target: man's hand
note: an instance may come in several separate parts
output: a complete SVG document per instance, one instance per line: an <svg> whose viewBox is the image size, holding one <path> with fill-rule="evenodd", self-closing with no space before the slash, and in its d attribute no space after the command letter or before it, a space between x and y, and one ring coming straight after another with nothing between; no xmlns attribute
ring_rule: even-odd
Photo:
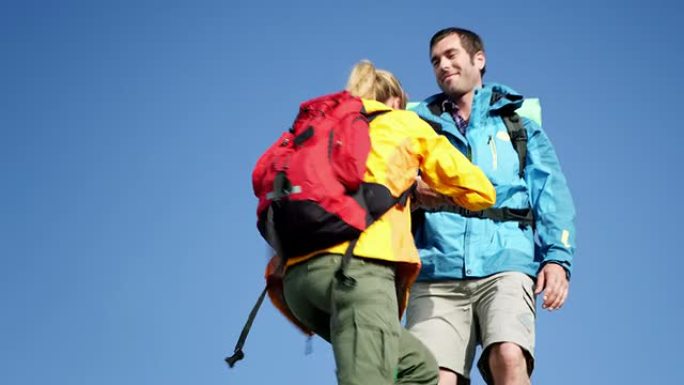
<svg viewBox="0 0 684 385"><path fill-rule="evenodd" d="M438 193L433 190L419 177L416 177L415 204L416 207L427 209L437 208L441 206L455 204L448 197Z"/></svg>
<svg viewBox="0 0 684 385"><path fill-rule="evenodd" d="M554 263L547 263L542 268L537 277L534 294L537 295L544 291L542 308L550 310L550 311L560 309L564 304L569 292L569 284L565 270L561 265Z"/></svg>

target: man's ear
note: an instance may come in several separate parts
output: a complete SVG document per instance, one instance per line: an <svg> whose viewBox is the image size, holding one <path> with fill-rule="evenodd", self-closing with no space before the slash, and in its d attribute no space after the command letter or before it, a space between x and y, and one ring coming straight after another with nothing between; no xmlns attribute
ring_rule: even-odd
<svg viewBox="0 0 684 385"><path fill-rule="evenodd" d="M480 71L485 67L486 63L486 57L483 51L479 51L473 55L473 59L472 59L474 64Z"/></svg>

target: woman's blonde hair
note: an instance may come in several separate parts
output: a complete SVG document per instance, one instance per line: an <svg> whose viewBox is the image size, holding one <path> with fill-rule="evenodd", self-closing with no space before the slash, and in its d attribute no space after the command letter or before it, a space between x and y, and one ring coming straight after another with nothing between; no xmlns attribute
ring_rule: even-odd
<svg viewBox="0 0 684 385"><path fill-rule="evenodd" d="M368 60L362 60L353 67L346 86L346 90L355 96L368 99L372 99L385 103L392 97L399 97L400 101L400 109L406 108L407 97L399 81L393 74L386 70L378 69Z"/></svg>

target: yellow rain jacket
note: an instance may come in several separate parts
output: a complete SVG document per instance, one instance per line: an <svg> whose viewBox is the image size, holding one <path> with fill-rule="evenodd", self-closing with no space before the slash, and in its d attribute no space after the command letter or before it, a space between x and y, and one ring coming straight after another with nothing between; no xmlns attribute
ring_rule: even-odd
<svg viewBox="0 0 684 385"><path fill-rule="evenodd" d="M482 171L474 165L443 136L439 135L413 112L404 110L392 110L380 101L362 99L366 113L388 111L374 118L370 124L371 151L368 157L364 181L381 184L387 187L395 198L414 185L419 169L422 179L436 191L452 198L455 203L467 209L475 211L491 207L495 202L496 194L494 188ZM420 260L411 231L411 213L410 203L405 206L396 205L371 225L361 234L353 251L353 256L396 263L396 280L400 317L404 310L408 297L408 291L420 269ZM269 263L266 270L269 297L275 306L289 319L307 333L311 334L290 312L284 300L282 280L276 273L280 261L278 256L274 256ZM343 255L347 249L349 242L344 243L306 255L288 259L286 266L291 266L305 261L317 255L333 253Z"/></svg>

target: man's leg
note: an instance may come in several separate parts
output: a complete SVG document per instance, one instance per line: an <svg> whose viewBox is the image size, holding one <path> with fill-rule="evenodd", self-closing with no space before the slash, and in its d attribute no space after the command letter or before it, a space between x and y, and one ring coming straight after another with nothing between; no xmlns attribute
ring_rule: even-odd
<svg viewBox="0 0 684 385"><path fill-rule="evenodd" d="M458 379L459 378L458 374L452 371L446 369L440 368L439 377L439 385L455 385L459 384ZM463 383L462 381L461 384Z"/></svg>
<svg viewBox="0 0 684 385"><path fill-rule="evenodd" d="M527 361L523 349L515 343L504 342L492 345L489 349L488 362L494 384L499 385L529 385L530 381L527 368Z"/></svg>
<svg viewBox="0 0 684 385"><path fill-rule="evenodd" d="M521 273L507 272L488 277L478 281L477 298L476 306L482 337L483 353L478 363L479 368L485 381L491 385L529 385L534 363L535 313L535 304L533 292L533 280L528 276Z"/></svg>
<svg viewBox="0 0 684 385"><path fill-rule="evenodd" d="M471 283L466 281L424 282L415 283L412 289L406 316L407 327L434 355L440 368L439 377L439 385L468 385L470 372L474 358L476 345L478 341L475 319L471 302Z"/></svg>

